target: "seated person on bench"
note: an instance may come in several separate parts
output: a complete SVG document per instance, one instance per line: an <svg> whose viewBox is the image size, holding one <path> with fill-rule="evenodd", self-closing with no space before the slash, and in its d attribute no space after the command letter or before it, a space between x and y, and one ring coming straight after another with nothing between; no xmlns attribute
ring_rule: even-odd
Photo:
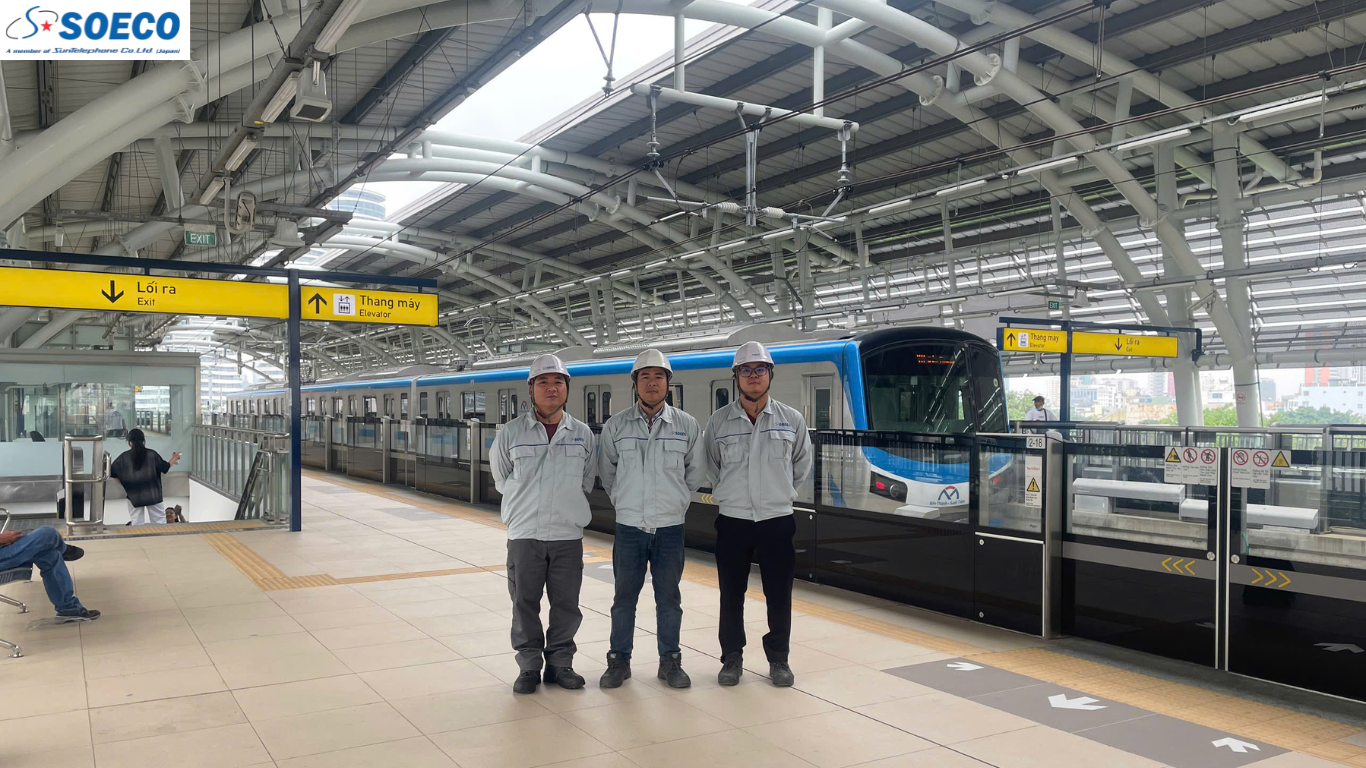
<svg viewBox="0 0 1366 768"><path fill-rule="evenodd" d="M85 553L81 548L65 543L57 530L51 527L43 527L26 533L11 531L0 533L0 571L35 565L39 568L46 592L56 611L58 618L75 621L97 619L100 615L99 611L86 609L75 596L73 580L64 562L79 559Z"/></svg>

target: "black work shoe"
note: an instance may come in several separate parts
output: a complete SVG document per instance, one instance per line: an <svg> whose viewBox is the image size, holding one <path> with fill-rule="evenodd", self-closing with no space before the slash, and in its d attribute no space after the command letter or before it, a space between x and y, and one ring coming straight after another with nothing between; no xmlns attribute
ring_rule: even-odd
<svg viewBox="0 0 1366 768"><path fill-rule="evenodd" d="M666 681L669 687L677 689L689 688L691 684L690 678L681 666L681 653L673 653L661 657L658 672L658 678Z"/></svg>
<svg viewBox="0 0 1366 768"><path fill-rule="evenodd" d="M513 689L514 693L523 694L529 694L535 692L540 681L540 672L537 670L522 670L513 684Z"/></svg>
<svg viewBox="0 0 1366 768"><path fill-rule="evenodd" d="M600 688L611 689L620 687L626 679L630 679L631 675L630 658L615 652L609 652L607 656L607 668L601 676L599 684Z"/></svg>
<svg viewBox="0 0 1366 768"><path fill-rule="evenodd" d="M555 683L568 690L575 690L583 688L585 684L585 679L570 667L547 666L544 673L544 682L548 684Z"/></svg>
<svg viewBox="0 0 1366 768"><path fill-rule="evenodd" d="M57 612L56 617L64 623L74 621L92 621L98 619L101 614L101 611L89 609L82 607L78 611L70 612Z"/></svg>
<svg viewBox="0 0 1366 768"><path fill-rule="evenodd" d="M723 667L718 674L718 684L725 686L734 686L738 684L741 675L743 671L742 657L737 655L723 661Z"/></svg>
<svg viewBox="0 0 1366 768"><path fill-rule="evenodd" d="M67 562L78 560L83 557L85 553L83 549L77 546L70 544L66 544L63 554L63 560Z"/></svg>
<svg viewBox="0 0 1366 768"><path fill-rule="evenodd" d="M773 685L777 687L791 687L795 681L795 677L787 662L770 662L770 678Z"/></svg>

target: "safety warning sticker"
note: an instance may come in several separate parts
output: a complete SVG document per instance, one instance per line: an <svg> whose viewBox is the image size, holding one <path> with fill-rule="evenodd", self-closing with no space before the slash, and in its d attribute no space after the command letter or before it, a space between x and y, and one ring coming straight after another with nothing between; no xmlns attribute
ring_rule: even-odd
<svg viewBox="0 0 1366 768"><path fill-rule="evenodd" d="M1272 468L1290 468L1290 451L1279 450L1235 449L1231 452L1230 481L1231 486L1266 489L1270 488Z"/></svg>
<svg viewBox="0 0 1366 768"><path fill-rule="evenodd" d="M1164 482L1174 484L1218 485L1219 481L1219 450L1211 447L1197 447L1173 447L1168 450L1164 459Z"/></svg>
<svg viewBox="0 0 1366 768"><path fill-rule="evenodd" d="M1042 506L1043 462L1043 456L1025 456L1025 498L1024 502L1027 507L1038 508Z"/></svg>

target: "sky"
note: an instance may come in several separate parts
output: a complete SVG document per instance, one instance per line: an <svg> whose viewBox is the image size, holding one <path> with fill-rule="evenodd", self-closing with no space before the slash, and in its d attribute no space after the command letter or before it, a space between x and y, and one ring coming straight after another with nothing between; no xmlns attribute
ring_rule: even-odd
<svg viewBox="0 0 1366 768"><path fill-rule="evenodd" d="M585 18L581 13L473 94L435 125L436 129L489 137L519 139L589 97L600 95L607 69ZM613 71L618 87L624 83L625 76L673 48L673 19L624 14L620 17ZM364 188L386 195L389 217L412 201L441 185L435 182L382 182L365 184ZM593 23L607 48L612 32L612 14L593 14ZM708 28L707 22L688 21L686 29L690 37Z"/></svg>

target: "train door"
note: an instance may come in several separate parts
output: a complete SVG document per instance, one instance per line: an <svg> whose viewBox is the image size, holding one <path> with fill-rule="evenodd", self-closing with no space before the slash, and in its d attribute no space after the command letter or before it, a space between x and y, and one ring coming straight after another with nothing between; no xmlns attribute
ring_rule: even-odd
<svg viewBox="0 0 1366 768"><path fill-rule="evenodd" d="M436 394L436 409L435 418L449 418L449 393L446 391L438 391Z"/></svg>
<svg viewBox="0 0 1366 768"><path fill-rule="evenodd" d="M422 418L427 418L429 414L429 393L425 392L420 392L418 398L418 416Z"/></svg>
<svg viewBox="0 0 1366 768"><path fill-rule="evenodd" d="M400 395L399 410L399 418L405 421L409 419L409 393L403 393Z"/></svg>
<svg viewBox="0 0 1366 768"><path fill-rule="evenodd" d="M584 406L585 422L591 425L601 424L610 417L611 399L610 385L584 385Z"/></svg>
<svg viewBox="0 0 1366 768"><path fill-rule="evenodd" d="M730 379L712 381L710 386L711 396L711 403L710 412L714 412L730 404L734 398L734 382Z"/></svg>
<svg viewBox="0 0 1366 768"><path fill-rule="evenodd" d="M387 417L392 419L394 416L394 397L391 395L384 395L384 415Z"/></svg>
<svg viewBox="0 0 1366 768"><path fill-rule="evenodd" d="M500 389L498 392L500 423L507 423L517 417L518 413L518 390L514 388Z"/></svg>
<svg viewBox="0 0 1366 768"><path fill-rule="evenodd" d="M842 429L842 411L835 399L835 390L834 377L830 375L807 377L807 396L804 416L810 429Z"/></svg>

